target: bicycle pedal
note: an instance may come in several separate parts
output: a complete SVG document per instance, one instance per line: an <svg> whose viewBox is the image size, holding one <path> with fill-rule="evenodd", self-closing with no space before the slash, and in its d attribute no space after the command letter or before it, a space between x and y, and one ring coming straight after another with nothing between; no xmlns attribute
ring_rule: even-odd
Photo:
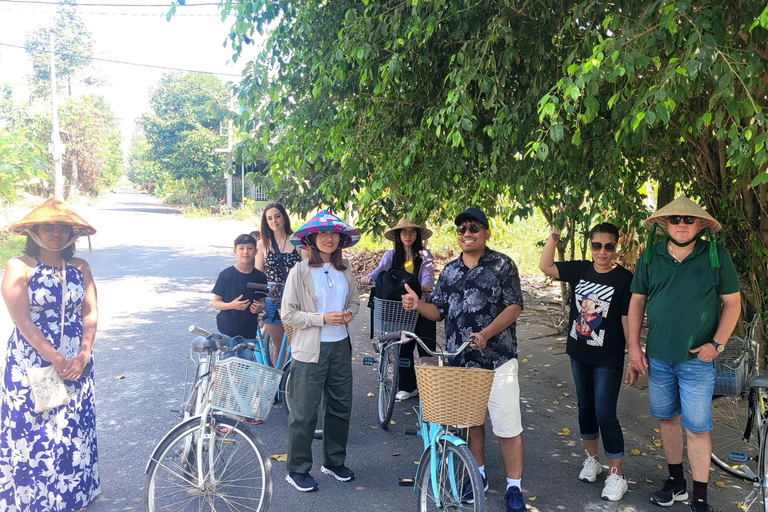
<svg viewBox="0 0 768 512"><path fill-rule="evenodd" d="M399 486L408 487L412 487L414 484L414 479L410 478L399 478L398 483Z"/></svg>
<svg viewBox="0 0 768 512"><path fill-rule="evenodd" d="M744 463L748 461L748 454L742 452L733 451L729 453L727 458L729 462L736 463Z"/></svg>
<svg viewBox="0 0 768 512"><path fill-rule="evenodd" d="M368 366L374 366L376 363L376 359L372 357L364 357L363 360L363 365Z"/></svg>
<svg viewBox="0 0 768 512"><path fill-rule="evenodd" d="M404 435L413 436L417 436L418 434L418 430L414 429L404 429Z"/></svg>

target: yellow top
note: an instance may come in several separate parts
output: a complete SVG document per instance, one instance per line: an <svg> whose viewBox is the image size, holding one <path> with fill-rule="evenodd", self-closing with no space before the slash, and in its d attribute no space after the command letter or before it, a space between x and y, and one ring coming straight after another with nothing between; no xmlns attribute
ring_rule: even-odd
<svg viewBox="0 0 768 512"><path fill-rule="evenodd" d="M407 272L413 274L414 272L414 264L413 260L411 260L405 262L404 267Z"/></svg>

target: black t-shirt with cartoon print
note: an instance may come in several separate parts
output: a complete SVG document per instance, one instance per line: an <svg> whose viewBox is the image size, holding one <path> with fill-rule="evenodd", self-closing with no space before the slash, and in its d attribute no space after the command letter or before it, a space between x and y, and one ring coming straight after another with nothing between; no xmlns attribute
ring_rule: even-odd
<svg viewBox="0 0 768 512"><path fill-rule="evenodd" d="M593 261L555 262L561 281L569 282L571 289L571 304L568 329L567 354L580 362L597 366L623 366L626 341L620 317L627 315L631 295L630 287L633 276L631 272L619 265L607 273L599 273L594 270Z"/></svg>

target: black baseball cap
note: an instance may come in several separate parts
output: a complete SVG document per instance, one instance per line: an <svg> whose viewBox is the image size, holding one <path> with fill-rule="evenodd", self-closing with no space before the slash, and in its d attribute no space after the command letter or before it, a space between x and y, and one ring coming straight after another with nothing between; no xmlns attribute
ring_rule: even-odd
<svg viewBox="0 0 768 512"><path fill-rule="evenodd" d="M455 225L459 225L463 222L467 220L473 219L479 222L487 229L489 229L489 225L488 220L485 214L480 210L476 208L467 208L456 217L454 221Z"/></svg>

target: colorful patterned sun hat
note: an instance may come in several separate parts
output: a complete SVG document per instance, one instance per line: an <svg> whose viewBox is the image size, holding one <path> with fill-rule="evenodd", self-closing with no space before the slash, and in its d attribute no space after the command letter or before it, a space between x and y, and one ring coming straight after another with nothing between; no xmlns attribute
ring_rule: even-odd
<svg viewBox="0 0 768 512"><path fill-rule="evenodd" d="M290 241L293 245L303 249L308 249L308 245L303 241L307 236L316 233L329 231L338 233L345 236L339 248L347 248L352 246L359 242L360 238L360 234L357 230L326 210L322 210L294 232L290 237Z"/></svg>

